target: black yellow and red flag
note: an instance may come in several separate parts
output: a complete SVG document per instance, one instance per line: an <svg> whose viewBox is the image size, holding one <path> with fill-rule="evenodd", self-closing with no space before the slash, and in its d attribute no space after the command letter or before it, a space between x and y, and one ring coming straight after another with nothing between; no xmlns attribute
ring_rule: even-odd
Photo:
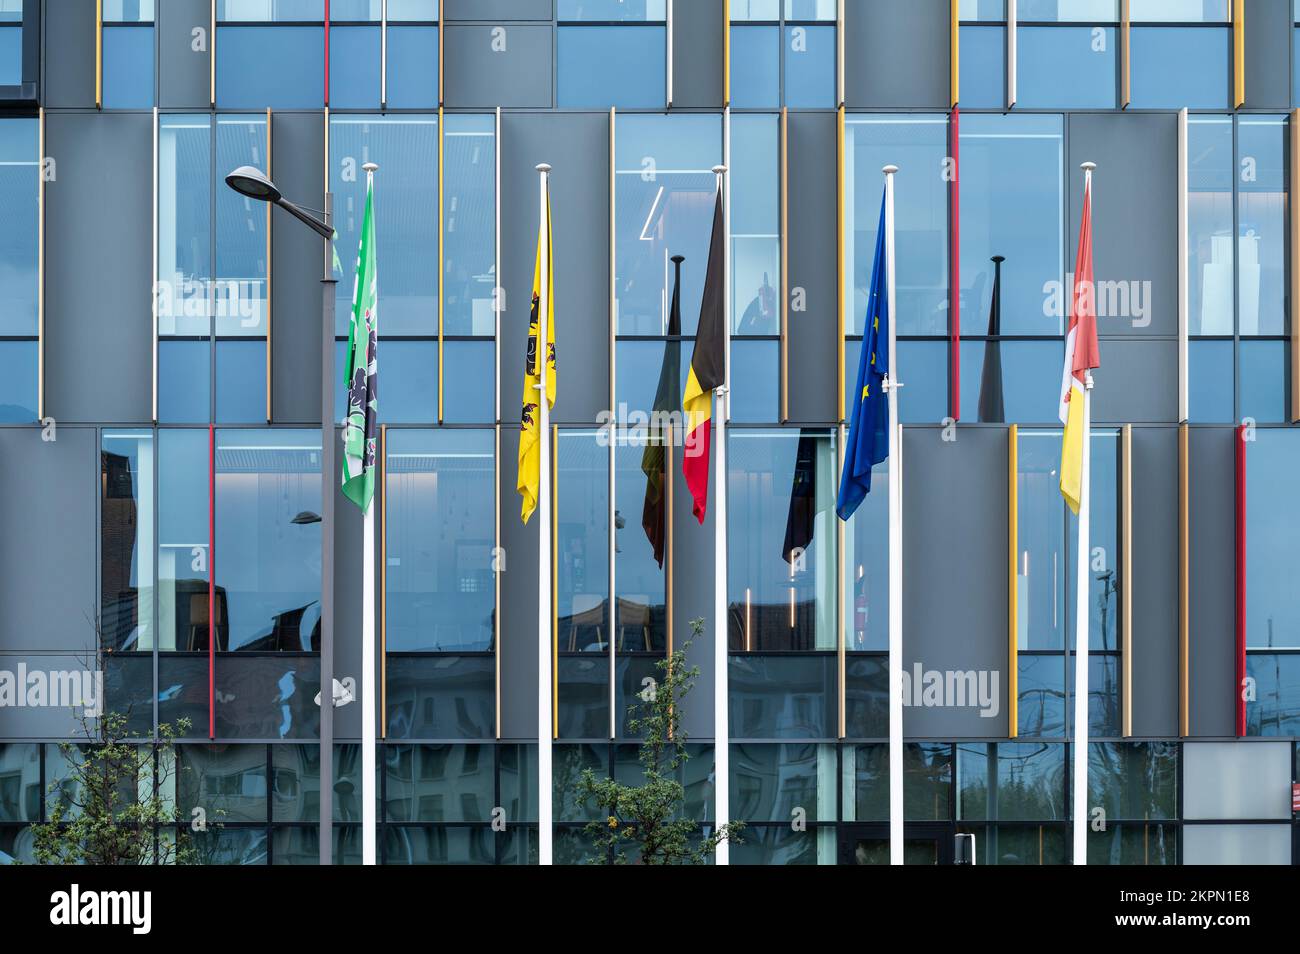
<svg viewBox="0 0 1300 954"><path fill-rule="evenodd" d="M713 391L726 383L725 246L723 200L720 182L716 200L700 315L683 400L683 408L686 418L686 433L683 452L683 473L693 500L693 511L700 524L704 522L707 506L712 426Z"/></svg>
<svg viewBox="0 0 1300 954"><path fill-rule="evenodd" d="M676 270L667 330L667 340L641 467L647 479L643 509L642 526L652 547L656 562L662 569L665 557L667 511L667 445L680 377L679 337L681 333L680 291L683 256L675 255L670 258Z"/></svg>

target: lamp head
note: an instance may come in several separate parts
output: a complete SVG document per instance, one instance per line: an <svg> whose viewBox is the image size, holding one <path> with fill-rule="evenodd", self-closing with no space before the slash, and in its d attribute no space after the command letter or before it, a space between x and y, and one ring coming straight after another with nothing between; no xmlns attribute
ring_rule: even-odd
<svg viewBox="0 0 1300 954"><path fill-rule="evenodd" d="M249 198L278 204L283 196L273 182L259 170L251 166L241 166L226 176L226 184L237 192Z"/></svg>

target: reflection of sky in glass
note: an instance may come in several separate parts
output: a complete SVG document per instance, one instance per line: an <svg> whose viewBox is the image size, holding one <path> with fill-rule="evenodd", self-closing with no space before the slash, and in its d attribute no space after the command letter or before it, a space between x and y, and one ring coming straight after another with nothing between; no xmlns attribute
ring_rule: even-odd
<svg viewBox="0 0 1300 954"><path fill-rule="evenodd" d="M559 648L561 652L607 650L609 633L607 613L609 593L609 451L599 442L597 431L561 429L558 434L556 490L557 498L555 549L557 558L555 565ZM602 685L608 686L608 672L604 672Z"/></svg>
<svg viewBox="0 0 1300 954"><path fill-rule="evenodd" d="M1286 118L1279 116L1249 116L1238 119L1238 244L1240 249L1238 283L1239 327L1241 335L1282 334L1286 329L1287 286L1286 271L1287 227L1286 159L1287 153Z"/></svg>
<svg viewBox="0 0 1300 954"><path fill-rule="evenodd" d="M1026 108L1114 108L1116 104L1116 48L1114 27L1100 28L1101 36L1094 36L1094 27L1023 27L1018 29L1017 54L1017 105Z"/></svg>
<svg viewBox="0 0 1300 954"><path fill-rule="evenodd" d="M780 243L778 117L774 115L737 115L731 118L731 228L732 334L756 334L773 335L779 333Z"/></svg>
<svg viewBox="0 0 1300 954"><path fill-rule="evenodd" d="M0 334L36 334L37 260L37 230L39 182L38 121L34 118L5 118L0 121L0 204L5 210L7 227L0 231ZM0 42L6 31L0 29Z"/></svg>
<svg viewBox="0 0 1300 954"><path fill-rule="evenodd" d="M216 313L216 334L221 335L266 335L265 309L267 262L267 204L242 196L219 181L215 190L216 245L216 277L228 284L216 290L216 302L222 306ZM268 159L268 131L264 116L219 116L216 127L216 172L222 177L239 166L249 165L265 171Z"/></svg>
<svg viewBox="0 0 1300 954"><path fill-rule="evenodd" d="M451 114L445 116L443 151L444 249L443 323L445 334L494 336L496 316L492 306L495 282L495 121L491 115Z"/></svg>
<svg viewBox="0 0 1300 954"><path fill-rule="evenodd" d="M960 104L962 108L1001 108L1005 103L1005 29L986 26L963 27L960 30L959 44Z"/></svg>
<svg viewBox="0 0 1300 954"><path fill-rule="evenodd" d="M1300 432L1284 429L1261 429L1255 430L1255 440L1246 445L1246 552L1247 580L1246 635L1248 648L1300 648L1300 589L1295 584L1295 568L1300 558L1300 540L1295 533L1294 481L1297 465L1300 461Z"/></svg>
<svg viewBox="0 0 1300 954"><path fill-rule="evenodd" d="M1228 28L1182 27L1135 27L1131 28L1131 106L1145 108L1227 108L1229 96L1229 52L1231 33Z"/></svg>
<svg viewBox="0 0 1300 954"><path fill-rule="evenodd" d="M1231 335L1233 330L1233 283L1234 253L1232 240L1233 222L1232 196L1234 180L1233 133L1231 117L1190 116L1188 124L1188 256L1189 334Z"/></svg>
<svg viewBox="0 0 1300 954"><path fill-rule="evenodd" d="M888 461L873 466L871 490L846 525L845 544L844 618L846 623L848 650L887 650L888 642Z"/></svg>
<svg viewBox="0 0 1300 954"><path fill-rule="evenodd" d="M572 25L558 27L556 101L558 106L572 108L663 108L666 100L666 29L662 26L596 26ZM592 77L600 77L600 83L593 82Z"/></svg>
<svg viewBox="0 0 1300 954"><path fill-rule="evenodd" d="M652 483L645 470L657 476L664 465L663 449L657 445L650 446L644 430L637 439L617 444L615 450L615 579L618 596L616 634L618 649L634 652L665 646L664 610L666 597L665 571L657 562L649 534L665 532L669 521L667 495L656 477ZM674 455L673 465L666 468L669 478L675 478L682 457L679 447ZM673 508L689 507L689 499L675 499Z"/></svg>

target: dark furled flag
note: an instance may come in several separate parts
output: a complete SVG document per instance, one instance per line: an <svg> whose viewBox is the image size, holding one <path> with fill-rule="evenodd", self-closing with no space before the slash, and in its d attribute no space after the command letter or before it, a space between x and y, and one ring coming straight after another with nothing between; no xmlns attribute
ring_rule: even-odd
<svg viewBox="0 0 1300 954"><path fill-rule="evenodd" d="M1002 367L1000 349L1000 273L1004 256L996 255L991 258L995 265L995 272L987 331L988 339L985 345L978 408L978 421L986 423L1005 423Z"/></svg>
<svg viewBox="0 0 1300 954"><path fill-rule="evenodd" d="M796 462L791 487L786 529L781 557L788 563L794 566L797 554L806 551L814 536L814 523L817 511L816 487L818 438L816 434L805 429L801 429L796 455Z"/></svg>
<svg viewBox="0 0 1300 954"><path fill-rule="evenodd" d="M642 469L647 479L643 509L642 524L659 566L664 566L666 533L667 440L672 427L671 412L675 410L676 392L680 374L680 342L676 340L681 333L680 290L682 255L674 255L671 259L675 267L674 285L667 329L668 336L642 462Z"/></svg>
<svg viewBox="0 0 1300 954"><path fill-rule="evenodd" d="M700 524L704 522L707 504L711 434L712 392L725 383L725 351L726 333L724 260L725 250L722 190L718 186L700 315L682 404L686 417L686 434L683 452L683 474L693 498L693 511Z"/></svg>

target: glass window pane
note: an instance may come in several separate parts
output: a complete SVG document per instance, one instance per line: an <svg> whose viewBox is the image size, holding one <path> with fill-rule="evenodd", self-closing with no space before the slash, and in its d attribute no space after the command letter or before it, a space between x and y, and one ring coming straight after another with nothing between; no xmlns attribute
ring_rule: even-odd
<svg viewBox="0 0 1300 954"><path fill-rule="evenodd" d="M382 14L383 0L332 0L330 7L330 18L332 23L341 22L358 21L379 22Z"/></svg>
<svg viewBox="0 0 1300 954"><path fill-rule="evenodd" d="M835 21L837 14L837 0L785 0L784 7L784 15L787 20L808 20Z"/></svg>
<svg viewBox="0 0 1300 954"><path fill-rule="evenodd" d="M387 524L386 579L386 644L389 652L489 652L493 645L495 600L492 551L495 539L494 496L483 491L495 483L494 437L491 431L449 429L425 430L393 429L388 432L385 487Z"/></svg>
<svg viewBox="0 0 1300 954"><path fill-rule="evenodd" d="M443 328L447 335L473 335L491 337L495 336L496 314L494 309L496 220L495 123L491 115L450 114L445 116L443 151L444 227Z"/></svg>
<svg viewBox="0 0 1300 954"><path fill-rule="evenodd" d="M731 347L731 411L733 420L739 423L775 423L779 417L779 342L775 340L755 340L733 339Z"/></svg>
<svg viewBox="0 0 1300 954"><path fill-rule="evenodd" d="M492 423L495 416L495 368L496 346L494 341L449 341L444 342L443 383L443 420L448 423Z"/></svg>
<svg viewBox="0 0 1300 954"><path fill-rule="evenodd" d="M324 42L323 27L299 26L220 26L216 39L216 84L217 105L222 108L245 109L319 109L323 106Z"/></svg>
<svg viewBox="0 0 1300 954"><path fill-rule="evenodd" d="M887 656L877 653L870 654L852 653L847 656L846 669L846 738L883 738L888 736L888 669Z"/></svg>
<svg viewBox="0 0 1300 954"><path fill-rule="evenodd" d="M217 9L217 21L322 21L324 14L324 0L218 0Z"/></svg>
<svg viewBox="0 0 1300 954"><path fill-rule="evenodd" d="M808 821L834 821L836 813L837 754L835 745L809 743L791 744L751 744L731 745L731 804L734 817L752 822L788 822L799 813Z"/></svg>
<svg viewBox="0 0 1300 954"><path fill-rule="evenodd" d="M209 435L206 429L164 429L158 432L159 464L158 493L158 578L159 650L199 650L208 646L209 500ZM202 702L204 722L207 716L206 671Z"/></svg>
<svg viewBox="0 0 1300 954"><path fill-rule="evenodd" d="M258 423L267 419L266 341L262 339L245 340L221 340L216 343L216 422L221 423L234 423L245 424Z"/></svg>
<svg viewBox="0 0 1300 954"><path fill-rule="evenodd" d="M1065 736L1067 699L1065 685L1066 675L1064 654L1019 653L1018 658L1018 734L1022 737L1061 737Z"/></svg>
<svg viewBox="0 0 1300 954"><path fill-rule="evenodd" d="M0 334L35 335L37 331L36 305L37 291L37 234L40 163L38 120L25 118L0 118L0 205L4 208L7 227L0 231Z"/></svg>
<svg viewBox="0 0 1300 954"><path fill-rule="evenodd" d="M608 635L609 555L608 443L597 431L560 429L556 457L556 580L559 652L606 652ZM609 675L604 676L607 691Z"/></svg>
<svg viewBox="0 0 1300 954"><path fill-rule="evenodd" d="M998 340L984 341L963 338L960 345L961 357L962 414L964 420L997 423L1047 423L1057 419L1061 368L1064 358L1064 347L1061 341ZM986 315L966 315L967 328L974 332L985 330Z"/></svg>
<svg viewBox="0 0 1300 954"><path fill-rule="evenodd" d="M731 26L730 31L731 50L730 67L731 105L738 108L771 108L780 104L780 67L779 28L775 26ZM737 19L733 11L733 20Z"/></svg>
<svg viewBox="0 0 1300 954"><path fill-rule="evenodd" d="M1130 819L1137 820L1178 818L1178 744L1173 742L1107 742L1089 744L1089 805L1103 808L1108 821Z"/></svg>
<svg viewBox="0 0 1300 954"><path fill-rule="evenodd" d="M138 27L107 26L102 30L103 44L103 107L108 108L138 109L152 107L154 103L154 31L152 26Z"/></svg>
<svg viewBox="0 0 1300 954"><path fill-rule="evenodd" d="M272 430L217 430L215 455L215 570L218 610L218 647L224 650L311 651L318 648L321 580L320 497L320 431L276 429Z"/></svg>
<svg viewBox="0 0 1300 954"><path fill-rule="evenodd" d="M959 18L961 22L972 21L984 21L1005 20L1006 14L1004 0L959 0Z"/></svg>
<svg viewBox="0 0 1300 954"><path fill-rule="evenodd" d="M391 340L380 342L378 359L382 386L379 401L380 420L385 423L432 423L437 420L438 372L438 350L436 340Z"/></svg>
<svg viewBox="0 0 1300 954"><path fill-rule="evenodd" d="M820 429L735 429L728 434L728 555L729 643L732 651L812 650L836 648L835 504L838 476L835 434Z"/></svg>
<svg viewBox="0 0 1300 954"><path fill-rule="evenodd" d="M1293 569L1300 558L1300 542L1295 533L1294 475L1300 458L1300 431L1262 428L1255 431L1255 440L1246 444L1246 564L1249 570L1246 613L1246 643L1251 649L1300 648L1300 591L1294 585Z"/></svg>
<svg viewBox="0 0 1300 954"><path fill-rule="evenodd" d="M784 31L785 55L785 105L798 108L831 108L835 106L836 90L836 28L832 26L785 26Z"/></svg>
<svg viewBox="0 0 1300 954"><path fill-rule="evenodd" d="M957 764L959 781L957 818L972 819L1044 821L1069 818L1066 801L1066 745L1041 743L966 743L957 745Z"/></svg>
<svg viewBox="0 0 1300 954"><path fill-rule="evenodd" d="M716 193L716 179L711 169L722 160L722 130L719 116L678 114L674 115L616 115L615 159L616 171L616 276L617 334L662 335L666 333L673 272L670 256L684 255L680 301L683 335L694 335L698 321Z"/></svg>
<svg viewBox="0 0 1300 954"><path fill-rule="evenodd" d="M41 818L42 784L39 748L36 744L7 744L0 744L0 822L38 822Z"/></svg>
<svg viewBox="0 0 1300 954"><path fill-rule="evenodd" d="M388 108L436 108L438 104L438 32L435 26L394 26L390 7L387 41L388 71L386 92Z"/></svg>
<svg viewBox="0 0 1300 954"><path fill-rule="evenodd" d="M946 821L950 818L953 772L952 746L947 743L906 743L904 747L904 816L907 821ZM882 743L845 748L845 758L854 758L855 821L887 821L889 816L889 779L888 746Z"/></svg>
<svg viewBox="0 0 1300 954"><path fill-rule="evenodd" d="M164 115L159 118L158 195L158 318L160 335L208 335L210 331L209 285L212 274L211 216L213 190L211 120L207 115Z"/></svg>
<svg viewBox="0 0 1300 954"><path fill-rule="evenodd" d="M1231 423L1234 418L1234 369L1233 342L1229 340L1191 340L1188 347L1189 379L1189 421L1196 423Z"/></svg>
<svg viewBox="0 0 1300 954"><path fill-rule="evenodd" d="M748 653L732 655L729 661L729 716L733 739L824 739L833 737L836 731L837 689L836 660L833 654L774 654Z"/></svg>
<svg viewBox="0 0 1300 954"><path fill-rule="evenodd" d="M639 428L621 432L615 448L615 580L617 589L616 652L662 652L666 647L666 590L667 528L670 517L668 479L675 480L682 450L671 451L665 445L669 436L665 427ZM674 501L677 507L689 507L689 500ZM674 453L670 464L666 454Z"/></svg>
<svg viewBox="0 0 1300 954"><path fill-rule="evenodd" d="M155 19L155 0L104 0L102 10L104 23L124 22L149 22ZM17 5L21 8L21 2Z"/></svg>
<svg viewBox="0 0 1300 954"><path fill-rule="evenodd" d="M1255 698L1247 701L1247 736L1294 736L1300 733L1300 656L1282 653L1262 653L1252 652L1247 655L1247 674L1255 680Z"/></svg>
<svg viewBox="0 0 1300 954"><path fill-rule="evenodd" d="M158 378L159 421L163 423L205 423L210 420L211 350L209 340L164 340L159 341Z"/></svg>
<svg viewBox="0 0 1300 954"><path fill-rule="evenodd" d="M1005 29L986 26L960 27L959 44L960 99L962 108L1002 108L1006 98L1005 75Z"/></svg>
<svg viewBox="0 0 1300 954"><path fill-rule="evenodd" d="M1115 651L1120 648L1119 607L1119 563L1120 435L1118 431L1097 428L1091 431L1089 548L1091 552L1089 567L1089 649L1100 651ZM1070 527L1070 553L1077 553L1077 521L1072 521ZM1071 647L1075 645L1072 616Z"/></svg>
<svg viewBox="0 0 1300 954"><path fill-rule="evenodd" d="M1131 0L1131 16L1134 21L1197 22L1225 22L1228 18L1230 0Z"/></svg>
<svg viewBox="0 0 1300 954"><path fill-rule="evenodd" d="M1063 22L1072 21L1095 22L1114 22L1119 20L1118 0L1019 0L1016 12L1018 21L1040 21Z"/></svg>
<svg viewBox="0 0 1300 954"><path fill-rule="evenodd" d="M730 7L730 17L732 22L745 21L779 21L781 14L781 5L780 0L732 0Z"/></svg>
<svg viewBox="0 0 1300 954"><path fill-rule="evenodd" d="M151 430L104 430L101 441L101 541L100 545L101 643L108 651L153 650L153 613L155 486L154 440Z"/></svg>
<svg viewBox="0 0 1300 954"><path fill-rule="evenodd" d="M331 188L335 194L338 264L336 334L346 338L355 282L355 270L365 203L366 175L361 166L371 160L382 166L374 187L378 261L383 271L379 280L380 336L437 335L438 269L429 267L438 257L438 136L436 115L403 114L383 116L337 116L330 118ZM419 419L434 420L437 413Z"/></svg>
<svg viewBox="0 0 1300 954"><path fill-rule="evenodd" d="M845 544L844 618L846 623L848 649L854 651L887 649L888 639L888 462L883 462L872 467L871 490L846 525Z"/></svg>
<svg viewBox="0 0 1300 954"><path fill-rule="evenodd" d="M1240 395L1239 413L1242 419L1250 418L1259 423L1283 423L1289 421L1287 402L1289 377L1288 344L1283 341L1275 341L1242 339L1239 344L1239 365L1238 376Z"/></svg>
<svg viewBox="0 0 1300 954"><path fill-rule="evenodd" d="M864 325L883 191L882 167L889 162L898 166L895 210L897 334L948 335L948 218L949 184L941 173L949 153L947 116L914 114L888 117L848 118L845 124L846 206L845 259L851 266L846 333L860 336ZM852 373L845 375L850 385L855 378ZM907 380L919 383L918 375ZM856 370L856 361L848 366Z"/></svg>
<svg viewBox="0 0 1300 954"><path fill-rule="evenodd" d="M625 21L664 21L666 14L666 0L558 0L557 18L560 22L569 21L587 21L602 22Z"/></svg>
<svg viewBox="0 0 1300 954"><path fill-rule="evenodd" d="M0 339L0 367L7 369L0 377L0 423L29 423L37 420L38 358L38 343L34 341L17 341Z"/></svg>
<svg viewBox="0 0 1300 954"><path fill-rule="evenodd" d="M416 745L386 747L384 760L385 782L385 821L483 822L492 820L495 788L494 747L482 745Z"/></svg>
<svg viewBox="0 0 1300 954"><path fill-rule="evenodd" d="M1227 29L1184 27L1136 27L1131 28L1131 106L1145 108L1188 108L1223 109L1229 106L1229 61L1231 34Z"/></svg>
<svg viewBox="0 0 1300 954"><path fill-rule="evenodd" d="M666 100L666 35L664 27L584 26L562 26L558 28L557 47L558 62L557 105L563 108L612 107L633 109L663 107ZM594 75L602 78L599 84L591 82Z"/></svg>
<svg viewBox="0 0 1300 954"><path fill-rule="evenodd" d="M0 85L17 86L23 82L22 29L20 23L5 23L0 23Z"/></svg>
<svg viewBox="0 0 1300 954"><path fill-rule="evenodd" d="M378 108L380 104L380 49L381 43L380 28L355 26L341 27L330 25L329 100L331 108ZM331 8L331 19L352 19L337 15Z"/></svg>
<svg viewBox="0 0 1300 954"><path fill-rule="evenodd" d="M1092 865L1178 865L1178 830L1175 825L1154 823L1130 824L1118 824L1108 821L1106 829L1102 831L1089 830L1087 864Z"/></svg>
<svg viewBox="0 0 1300 954"><path fill-rule="evenodd" d="M1066 507L1059 490L1060 430L1019 431L1017 450L1018 480L1017 571L1018 644L1020 649L1063 649L1067 622L1066 577L1069 561L1065 551Z"/></svg>
<svg viewBox="0 0 1300 954"><path fill-rule="evenodd" d="M319 658L302 655L266 656L248 656L236 654L220 656L215 666L216 738L235 739L310 739L318 736L319 709L313 699L320 689ZM207 659L200 659L200 677L192 687L205 695ZM204 725L198 721L199 733L203 733Z"/></svg>
<svg viewBox="0 0 1300 954"><path fill-rule="evenodd" d="M897 357L906 384L899 396L899 416L902 423L933 423L941 421L948 414L949 404L948 371L949 346L946 340L902 340L897 342ZM845 347L845 411L851 411L854 401L851 391L855 384L862 343L862 338L848 338ZM1053 387L1059 392L1059 380Z"/></svg>
<svg viewBox="0 0 1300 954"><path fill-rule="evenodd" d="M1238 279L1239 329L1241 335L1281 335L1287 331L1287 170L1287 119L1280 116L1245 116L1238 120L1238 224L1239 270Z"/></svg>
<svg viewBox="0 0 1300 954"><path fill-rule="evenodd" d="M1234 162L1232 117L1223 116L1190 116L1188 130L1189 334L1229 335L1233 333L1233 284L1234 280L1233 217Z"/></svg>
<svg viewBox="0 0 1300 954"><path fill-rule="evenodd" d="M265 314L267 289L267 231L268 205L242 196L218 181L215 191L216 251L215 323L217 335L266 336ZM218 116L216 128L216 167L220 176L237 167L247 165L266 169L269 137L266 116L256 116Z"/></svg>
<svg viewBox="0 0 1300 954"><path fill-rule="evenodd" d="M992 256L1004 256L1001 279L1002 334L1061 335L1063 316L1057 313L1044 289L1064 287L1064 246L1063 121L1059 115L967 115L961 122L961 305L963 315L988 315L994 274Z"/></svg>
<svg viewBox="0 0 1300 954"><path fill-rule="evenodd" d="M176 809L178 817L190 818L195 808L201 809L214 823L266 822L268 818L268 754L266 745L244 745L222 746L183 745L177 747L176 786Z"/></svg>
<svg viewBox="0 0 1300 954"><path fill-rule="evenodd" d="M1115 29L1111 27L1025 27L1018 29L1017 88L1017 105L1028 108L1049 108L1072 109L1097 107L1110 109L1115 107L1117 82Z"/></svg>
<svg viewBox="0 0 1300 954"><path fill-rule="evenodd" d="M402 21L430 22L439 20L439 5L438 0L387 0L387 18L390 23Z"/></svg>
<svg viewBox="0 0 1300 954"><path fill-rule="evenodd" d="M412 655L390 653L387 663L387 737L391 739L489 739L495 736L496 680L496 662L491 654L455 656L450 654Z"/></svg>

